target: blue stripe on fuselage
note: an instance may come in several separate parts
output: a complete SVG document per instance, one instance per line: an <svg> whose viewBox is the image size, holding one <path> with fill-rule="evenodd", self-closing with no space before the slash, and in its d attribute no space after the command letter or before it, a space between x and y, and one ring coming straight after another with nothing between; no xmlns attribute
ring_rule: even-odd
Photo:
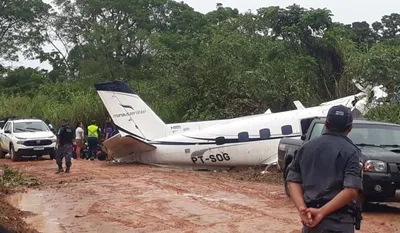
<svg viewBox="0 0 400 233"><path fill-rule="evenodd" d="M195 144L202 145L217 145L215 139L197 139L199 140L203 140L208 142L186 142L166 141L155 141L149 142L150 144L159 145L197 145ZM271 137L266 139L258 138L251 138L247 141L239 141L239 139L225 139L223 143L220 145L229 144L242 143L258 141L263 141L281 139L285 137L290 137L288 138L297 137L301 136L299 135L289 135L287 136L281 136Z"/></svg>
<svg viewBox="0 0 400 233"><path fill-rule="evenodd" d="M202 145L217 145L216 143L216 139L214 138L203 138L187 137L198 140L202 140L203 141L195 142L189 142L167 141L149 141L146 139L138 135L131 133L124 129L118 126L117 125L118 130L124 132L129 135L150 144L157 145L197 145L195 144ZM247 142L262 141L281 139L287 137L289 138L302 136L299 134L292 134L290 135L285 135L270 137L265 139L259 138L251 138L250 137L248 141L239 141L239 139L224 139L224 143L221 145L226 144L245 143Z"/></svg>

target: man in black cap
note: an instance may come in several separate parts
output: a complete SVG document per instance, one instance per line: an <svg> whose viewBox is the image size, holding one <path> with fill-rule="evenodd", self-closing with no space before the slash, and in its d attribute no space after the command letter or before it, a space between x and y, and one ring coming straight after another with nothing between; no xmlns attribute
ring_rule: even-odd
<svg viewBox="0 0 400 233"><path fill-rule="evenodd" d="M352 142L347 136L352 128L353 117L349 109L342 105L338 105L331 108L328 113L325 123L326 130L322 135L307 142L299 149L293 161L289 166L289 172L287 178L290 196L299 211L300 217L303 223L303 233L330 233L335 232L352 233L356 230L354 226L355 220L353 213L355 201L359 192L362 191L362 175L363 163L361 157L361 152Z"/></svg>
<svg viewBox="0 0 400 233"><path fill-rule="evenodd" d="M62 123L62 125L59 130L58 133L58 144L59 142L58 148L56 152L56 162L58 166L58 171L55 173L58 174L63 171L62 164L62 159L65 158L66 168L66 173L69 173L71 165L72 164L71 159L73 154L73 150L72 143L74 136L73 130L69 125L67 120L63 118Z"/></svg>

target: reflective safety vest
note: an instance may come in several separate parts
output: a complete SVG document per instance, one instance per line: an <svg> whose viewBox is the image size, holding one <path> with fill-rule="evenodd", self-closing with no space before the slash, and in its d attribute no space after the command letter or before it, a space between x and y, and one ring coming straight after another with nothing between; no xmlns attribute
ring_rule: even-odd
<svg viewBox="0 0 400 233"><path fill-rule="evenodd" d="M89 125L88 128L88 137L94 137L98 138L98 126L94 125Z"/></svg>

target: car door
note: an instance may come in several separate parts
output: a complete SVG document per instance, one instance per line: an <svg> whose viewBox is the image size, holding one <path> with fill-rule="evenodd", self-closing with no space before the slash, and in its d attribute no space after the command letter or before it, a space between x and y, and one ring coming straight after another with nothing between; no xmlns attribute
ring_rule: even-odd
<svg viewBox="0 0 400 233"><path fill-rule="evenodd" d="M2 138L2 147L5 149L3 150L9 151L9 146L11 139L12 124L11 122L7 122L4 128Z"/></svg>

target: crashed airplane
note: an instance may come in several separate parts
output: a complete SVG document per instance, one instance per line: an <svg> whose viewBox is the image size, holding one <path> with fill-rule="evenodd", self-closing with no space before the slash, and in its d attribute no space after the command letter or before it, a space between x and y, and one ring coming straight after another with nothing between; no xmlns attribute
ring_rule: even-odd
<svg viewBox="0 0 400 233"><path fill-rule="evenodd" d="M278 143L282 137L300 138L302 130L301 120L308 119L325 116L332 105L342 104L350 108L354 112L362 115L368 110L367 104L387 96L380 88L364 88L357 86L361 91L360 93L324 103L314 107L306 108L298 101L293 102L297 109L283 112L273 113L269 110L263 114L225 120L169 124L165 124L141 98L122 81L107 82L95 84L96 90L120 133L103 142L106 148L122 161L156 165L187 166L199 169L208 169L217 167L226 168L241 166L270 165L277 162Z"/></svg>

